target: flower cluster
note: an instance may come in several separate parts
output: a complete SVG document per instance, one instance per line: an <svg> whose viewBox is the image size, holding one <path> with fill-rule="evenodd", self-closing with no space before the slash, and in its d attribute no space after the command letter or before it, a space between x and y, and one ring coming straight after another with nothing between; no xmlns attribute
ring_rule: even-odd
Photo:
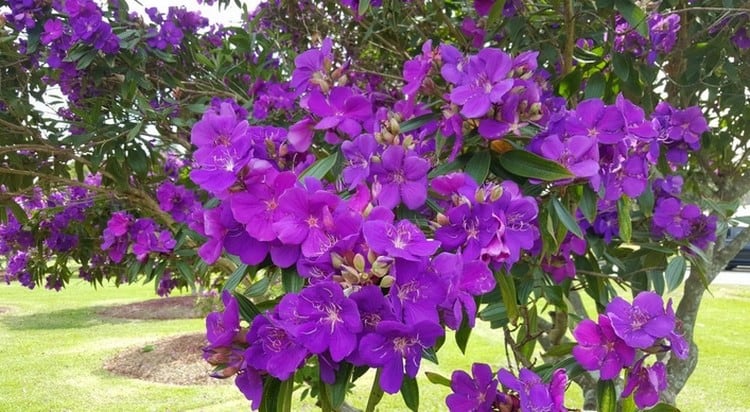
<svg viewBox="0 0 750 412"><path fill-rule="evenodd" d="M489 365L476 363L472 365L472 376L461 370L454 371L451 378L451 388L453 392L446 399L446 404L451 412L462 412L467 411L480 412L503 411L511 412L536 411L564 412L568 410L564 405L564 395L567 382L567 376L564 369L559 369L553 372L549 383L545 383L537 374L526 368L521 369L517 378L505 368L498 371L496 379ZM498 389L498 383L502 384L510 392L503 392Z"/></svg>
<svg viewBox="0 0 750 412"><path fill-rule="evenodd" d="M699 248L704 249L716 238L717 217L712 215L704 215L697 205L683 203L680 197L683 181L680 176L675 175L654 181L653 188L656 199L654 210L652 230L655 236L668 237L677 241L687 241Z"/></svg>
<svg viewBox="0 0 750 412"><path fill-rule="evenodd" d="M598 324L588 318L579 323L573 333L577 343L573 350L573 356L586 370L599 371L599 377L603 380L617 379L624 368L628 370L625 387L621 396L626 397L633 393L636 405L640 408L647 408L656 404L659 398L659 393L666 388L666 369L662 361L656 361L650 366L645 366L644 362L649 356L672 350L673 355L683 359L687 358L689 347L678 331L678 327L670 298L665 309L662 297L653 292L640 292L631 304L619 297L615 297L606 307L605 313L599 315Z"/></svg>
<svg viewBox="0 0 750 412"><path fill-rule="evenodd" d="M646 60L649 64L653 64L659 54L668 54L675 46L677 39L677 35L680 29L680 15L675 13L664 15L657 13L652 13L647 19L649 38L644 37L628 23L622 15L617 14L615 18L616 24L614 42L614 50L620 53L629 52L638 57L646 55Z"/></svg>
<svg viewBox="0 0 750 412"><path fill-rule="evenodd" d="M199 12L188 11L184 6L180 7L171 6L166 14L160 13L155 7L147 8L146 12L150 19L157 27L149 27L146 34L146 41L149 46L160 50L166 50L168 47L175 48L179 47L183 41L185 32L193 33L202 28L208 26L208 19L201 16Z"/></svg>
<svg viewBox="0 0 750 412"><path fill-rule="evenodd" d="M108 252L110 259L116 263L121 262L132 243L132 252L140 262L145 261L150 253L170 253L176 244L171 232L165 229L161 230L151 218L141 218L135 219L126 212L114 212L107 223L107 227L103 230L101 249Z"/></svg>

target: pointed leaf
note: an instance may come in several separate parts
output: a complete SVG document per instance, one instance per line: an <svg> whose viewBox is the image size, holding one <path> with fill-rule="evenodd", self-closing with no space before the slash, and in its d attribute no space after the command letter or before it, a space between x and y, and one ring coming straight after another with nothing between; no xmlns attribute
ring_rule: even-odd
<svg viewBox="0 0 750 412"><path fill-rule="evenodd" d="M489 151L477 151L467 163L464 171L473 178L477 184L482 185L488 176L490 167L491 155Z"/></svg>
<svg viewBox="0 0 750 412"><path fill-rule="evenodd" d="M600 412L615 412L617 405L617 395L615 389L614 382L611 380L600 380L597 384L597 410Z"/></svg>
<svg viewBox="0 0 750 412"><path fill-rule="evenodd" d="M668 264L665 272L665 276L667 284L668 291L670 292L676 289L682 282L684 278L686 271L687 267L687 263L686 259L682 256L676 256Z"/></svg>
<svg viewBox="0 0 750 412"><path fill-rule="evenodd" d="M444 376L434 372L425 372L425 374L427 378L431 383L449 387L451 386L451 380Z"/></svg>
<svg viewBox="0 0 750 412"><path fill-rule="evenodd" d="M338 160L338 152L336 152L324 158L318 160L302 172L299 177L300 181L309 176L317 178L322 180L325 176L334 166Z"/></svg>
<svg viewBox="0 0 750 412"><path fill-rule="evenodd" d="M570 213L562 204L557 198L552 198L552 204L555 212L557 216L560 220L563 225L572 233L579 238L583 239L584 237L580 227L574 217Z"/></svg>
<svg viewBox="0 0 750 412"><path fill-rule="evenodd" d="M559 163L546 159L525 150L512 150L500 155L499 162L504 169L518 176L545 181L553 181L566 179L570 179L575 177L572 173Z"/></svg>
<svg viewBox="0 0 750 412"><path fill-rule="evenodd" d="M419 411L419 388L416 379L405 376L401 387L401 394L407 407L411 410L415 412Z"/></svg>

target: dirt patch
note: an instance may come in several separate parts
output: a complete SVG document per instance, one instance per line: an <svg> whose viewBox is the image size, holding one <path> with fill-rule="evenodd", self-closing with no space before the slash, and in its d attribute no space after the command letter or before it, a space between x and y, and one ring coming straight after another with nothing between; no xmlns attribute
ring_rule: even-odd
<svg viewBox="0 0 750 412"><path fill-rule="evenodd" d="M99 315L109 317L129 319L154 320L183 319L189 319L200 318L204 316L196 306L197 297L193 296L181 296L179 297L172 297L162 298L122 305L108 307L98 311Z"/></svg>
<svg viewBox="0 0 750 412"><path fill-rule="evenodd" d="M138 379L156 382L179 385L204 385L231 384L234 379L227 379L223 380L212 378L208 375L214 368L202 359L202 348L207 345L204 334L200 333L165 339L139 347L130 349L117 355L105 362L104 368L112 373Z"/></svg>
<svg viewBox="0 0 750 412"><path fill-rule="evenodd" d="M0 315L10 312L12 309L8 307L6 307L0 306Z"/></svg>

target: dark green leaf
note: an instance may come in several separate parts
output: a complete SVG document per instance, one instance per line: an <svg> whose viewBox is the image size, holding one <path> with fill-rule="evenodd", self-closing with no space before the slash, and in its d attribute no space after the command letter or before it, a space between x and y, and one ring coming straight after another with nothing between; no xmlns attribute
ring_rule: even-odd
<svg viewBox="0 0 750 412"><path fill-rule="evenodd" d="M422 352L422 358L426 359L435 364L439 364L438 359L435 348L424 348Z"/></svg>
<svg viewBox="0 0 750 412"><path fill-rule="evenodd" d="M270 285L271 279L267 276L266 276L256 282L247 289L244 293L245 296L252 297L256 297L264 295L267 291Z"/></svg>
<svg viewBox="0 0 750 412"><path fill-rule="evenodd" d="M665 276L667 284L668 291L670 292L676 289L682 283L687 267L687 263L686 259L682 256L676 256L668 264L665 272Z"/></svg>
<svg viewBox="0 0 750 412"><path fill-rule="evenodd" d="M429 122L436 120L441 117L439 113L429 113L424 115L423 115L412 118L404 122L399 125L399 129L401 133L406 133L415 130Z"/></svg>
<svg viewBox="0 0 750 412"><path fill-rule="evenodd" d="M242 281L245 278L248 265L244 264L240 264L225 283L222 290L234 291L235 289Z"/></svg>
<svg viewBox="0 0 750 412"><path fill-rule="evenodd" d="M585 98L600 98L604 96L604 94L606 83L605 79L601 72L596 72L587 80L586 85L585 94Z"/></svg>
<svg viewBox="0 0 750 412"><path fill-rule="evenodd" d="M368 10L370 5L370 0L361 0L359 1L358 12L359 16L364 16Z"/></svg>
<svg viewBox="0 0 750 412"><path fill-rule="evenodd" d="M519 312L516 295L515 285L512 276L500 272L496 272L495 278L499 287L508 318L511 323L515 324L515 322L519 316Z"/></svg>
<svg viewBox="0 0 750 412"><path fill-rule="evenodd" d="M679 412L681 411L677 408L668 404L664 403L660 403L649 409L648 408L648 412Z"/></svg>
<svg viewBox="0 0 750 412"><path fill-rule="evenodd" d="M331 170L336 163L338 159L338 152L336 152L324 158L318 160L300 174L299 179L301 181L308 176L314 177L318 179L323 179L327 173Z"/></svg>
<svg viewBox="0 0 750 412"><path fill-rule="evenodd" d="M194 284L195 280L193 269L188 266L185 262L181 261L176 261L176 265L179 271L188 284L190 285Z"/></svg>
<svg viewBox="0 0 750 412"><path fill-rule="evenodd" d="M469 325L466 317L464 317L461 324L459 328L455 334L455 340L457 345L463 354L465 354L469 338L471 334L472 329Z"/></svg>
<svg viewBox="0 0 750 412"><path fill-rule="evenodd" d="M346 394L353 371L353 365L347 362L343 362L336 373L336 379L334 384L329 386L328 390L326 391L330 398L331 406L336 410L338 410L345 400Z"/></svg>
<svg viewBox="0 0 750 412"><path fill-rule="evenodd" d="M148 171L148 159L146 154L142 148L136 145L128 151L127 161L133 171L138 175L144 176Z"/></svg>
<svg viewBox="0 0 750 412"><path fill-rule="evenodd" d="M550 349L545 352L545 355L557 357L571 354L573 347L575 347L577 343L575 342L565 342L550 348Z"/></svg>
<svg viewBox="0 0 750 412"><path fill-rule="evenodd" d="M551 201L555 212L557 216L564 226L572 233L579 238L583 239L584 236L580 227L574 217L570 213L562 204L557 198L552 198Z"/></svg>
<svg viewBox="0 0 750 412"><path fill-rule="evenodd" d="M617 396L613 380L599 380L597 384L597 404L599 412L615 412L617 405Z"/></svg>
<svg viewBox="0 0 750 412"><path fill-rule="evenodd" d="M411 410L415 412L419 410L419 388L416 379L405 376L401 387L401 394L407 407Z"/></svg>
<svg viewBox="0 0 750 412"><path fill-rule="evenodd" d="M299 292L302 288L304 284L304 279L301 277L299 275L294 268L282 270L282 284L286 293L295 293Z"/></svg>
<svg viewBox="0 0 750 412"><path fill-rule="evenodd" d="M427 378L431 383L449 387L451 386L451 380L437 373L433 372L425 372L425 374Z"/></svg>
<svg viewBox="0 0 750 412"><path fill-rule="evenodd" d="M646 20L648 15L632 0L615 0L615 9L618 10L631 26L635 28L643 37L648 38L649 36L647 24Z"/></svg>
<svg viewBox="0 0 750 412"><path fill-rule="evenodd" d="M263 393L261 403L259 408L259 412L279 412L280 406L278 403L280 399L281 381L270 376L265 379L263 386Z"/></svg>
<svg viewBox="0 0 750 412"><path fill-rule="evenodd" d="M512 150L500 155L499 162L502 167L515 175L545 181L551 181L574 178L574 175L559 163L546 159L524 150Z"/></svg>
<svg viewBox="0 0 750 412"><path fill-rule="evenodd" d="M488 176L491 158L491 153L487 150L482 150L475 153L465 166L465 172L471 176L479 185L482 185Z"/></svg>
<svg viewBox="0 0 750 412"><path fill-rule="evenodd" d="M628 58L624 54L618 53L614 53L612 59L612 63L614 68L614 72L620 80L624 82L628 81L630 72L630 62Z"/></svg>
<svg viewBox="0 0 750 412"><path fill-rule="evenodd" d="M233 294L237 301L239 307L239 311L243 319L249 323L251 323L255 316L260 315L261 311L257 307L255 304L242 294L234 292Z"/></svg>
<svg viewBox="0 0 750 412"><path fill-rule="evenodd" d="M589 223L593 223L596 217L597 213L597 196L595 192L587 185L583 185L583 191L579 206L584 216Z"/></svg>
<svg viewBox="0 0 750 412"><path fill-rule="evenodd" d="M489 305L481 311L479 312L479 316L482 320L495 323L501 326L505 324L509 321L506 308L502 303L494 303Z"/></svg>
<svg viewBox="0 0 750 412"><path fill-rule="evenodd" d="M618 214L619 234L621 239L625 242L630 242L632 237L632 224L630 212L631 212L631 203L629 198L622 196L618 201L617 206Z"/></svg>

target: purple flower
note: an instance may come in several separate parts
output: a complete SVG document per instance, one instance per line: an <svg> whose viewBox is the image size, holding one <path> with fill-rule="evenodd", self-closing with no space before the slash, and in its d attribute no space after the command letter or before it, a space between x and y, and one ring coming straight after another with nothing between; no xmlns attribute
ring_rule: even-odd
<svg viewBox="0 0 750 412"><path fill-rule="evenodd" d="M246 191L231 196L231 207L234 218L239 222L245 224L247 233L254 238L261 241L271 241L278 238L272 225L282 217L279 207L280 203L279 198L286 190L292 188L297 180L296 176L290 172L276 173L273 169L269 169L258 182L247 186Z"/></svg>
<svg viewBox="0 0 750 412"><path fill-rule="evenodd" d="M373 189L380 205L389 208L394 208L402 202L410 209L414 210L424 205L427 197L427 174L430 168L430 162L411 151L407 152L402 146L389 146L382 154L379 162L373 162L371 169L377 180L376 184L381 185L379 190Z"/></svg>
<svg viewBox="0 0 750 412"><path fill-rule="evenodd" d="M450 94L450 99L453 103L462 106L461 114L468 118L476 118L484 116L489 110L492 104L501 103L506 94L510 91L513 85L513 80L508 78L512 63L510 56L500 50L491 48L484 48L477 55L470 57L466 70L466 78L462 84L454 88Z"/></svg>
<svg viewBox="0 0 750 412"><path fill-rule="evenodd" d="M635 355L635 350L618 337L612 328L609 318L599 314L599 325L589 319L585 319L578 324L573 333L577 343L572 352L576 360L587 370L600 370L600 380L610 380L618 377L621 370L632 365Z"/></svg>
<svg viewBox="0 0 750 412"><path fill-rule="evenodd" d="M344 141L341 146L342 152L346 160L342 175L344 182L349 185L350 190L366 180L370 174L370 166L372 157L375 153L378 147L376 140L371 134L362 134L352 141Z"/></svg>
<svg viewBox="0 0 750 412"><path fill-rule="evenodd" d="M240 330L239 321L240 321L239 312L239 307L237 302L230 292L225 290L222 294L221 298L225 308L223 312L212 312L206 318L206 338L209 343L209 348L227 347L231 345L235 337Z"/></svg>
<svg viewBox="0 0 750 412"><path fill-rule="evenodd" d="M519 379L506 369L501 369L498 373L498 380L502 385L515 391L519 394L521 411L535 411L568 412L564 405L564 399L565 387L567 383L567 376L564 369L558 369L553 372L549 385L545 384L538 375L528 369L524 368L520 370Z"/></svg>
<svg viewBox="0 0 750 412"><path fill-rule="evenodd" d="M624 398L630 396L633 392L636 406L640 409L646 409L658 403L659 399L659 393L667 388L667 375L666 366L661 362L657 362L650 367L643 367L643 358L637 362L628 375L626 381L621 397Z"/></svg>
<svg viewBox="0 0 750 412"><path fill-rule="evenodd" d="M306 349L294 339L273 315L261 315L254 318L249 332L246 339L249 346L245 354L245 358L248 365L256 369L267 372L271 375L283 381L289 379L302 364L308 353Z"/></svg>
<svg viewBox="0 0 750 412"><path fill-rule="evenodd" d="M455 330L459 328L465 310L469 327L474 327L476 312L476 304L474 297L492 291L496 284L493 275L486 262L478 260L467 260L459 254L440 253L432 262L434 270L448 285L447 296L441 306L446 309L444 317L445 324Z"/></svg>
<svg viewBox="0 0 750 412"><path fill-rule="evenodd" d="M363 325L355 302L344 296L341 286L329 281L324 281L305 288L297 295L286 295L279 305L279 312L292 313L297 324L289 327L294 337L312 353L317 354L329 351L333 362L339 362L354 351L357 345L357 334L362 331ZM282 315L286 320L287 316Z"/></svg>
<svg viewBox="0 0 750 412"><path fill-rule="evenodd" d="M382 367L382 372L379 382L382 389L386 392L392 394L398 392L403 381L404 373L413 378L418 374L423 349L433 346L438 337L445 335L443 329L437 324L425 321L410 325L392 321L381 321L378 325L375 333L368 334L362 338L359 347L359 355L367 365L375 367Z"/></svg>
<svg viewBox="0 0 750 412"><path fill-rule="evenodd" d="M300 94L309 88L313 85L323 88L326 91L328 86L326 82L328 74L326 73L330 68L331 63L333 59L332 50L332 40L326 37L323 41L320 49L313 49L303 52L295 58L295 69L292 74L292 78L289 85Z"/></svg>
<svg viewBox="0 0 750 412"><path fill-rule="evenodd" d="M44 31L41 35L41 40L42 44L47 45L58 39L62 37L64 33L64 26L62 21L58 19L54 18L46 21L44 25Z"/></svg>
<svg viewBox="0 0 750 412"><path fill-rule="evenodd" d="M472 372L473 378L465 372L460 370L454 371L451 377L451 388L453 391L446 399L446 404L451 412L481 412L493 410L492 407L499 393L497 389L498 382L488 364L474 363L472 366Z"/></svg>
<svg viewBox="0 0 750 412"><path fill-rule="evenodd" d="M439 322L437 307L446 299L446 289L441 278L435 274L426 270L425 262L419 262L397 259L394 265L393 272L396 278L395 283L391 286L388 297L396 315L408 324L414 324L423 321Z"/></svg>
<svg viewBox="0 0 750 412"><path fill-rule="evenodd" d="M336 129L346 134L351 137L357 136L361 131L362 127L361 123L369 119L372 115L372 106L369 100L363 96L355 93L354 89L347 87L335 87L330 92L327 99L319 90L312 91L307 102L310 111L322 119L313 128L320 130Z"/></svg>
<svg viewBox="0 0 750 412"><path fill-rule="evenodd" d="M240 369L235 378L235 384L247 399L251 401L251 408L254 410L258 410L262 400L263 390L263 381L260 372L252 368L248 367L246 368Z"/></svg>
<svg viewBox="0 0 750 412"><path fill-rule="evenodd" d="M288 245L301 245L302 256L309 257L318 257L328 249L327 234L333 230L333 218L332 213L341 199L334 194L323 190L319 190L312 193L298 187L286 190L279 198L279 213L282 217L271 225L281 242Z"/></svg>
<svg viewBox="0 0 750 412"><path fill-rule="evenodd" d="M669 313L665 310L662 298L656 292L645 291L638 294L633 301L632 305L620 297L616 297L607 305L606 312L611 322L612 327L616 335L628 345L634 348L644 349L650 347L659 339L667 337L675 328L675 320L674 313Z"/></svg>
<svg viewBox="0 0 750 412"><path fill-rule="evenodd" d="M380 220L372 220L364 223L363 228L363 234L366 241L371 250L378 254L410 260L419 260L423 257L432 255L440 245L440 242L433 240L428 240L420 229L408 220L401 220L395 226L387 222Z"/></svg>

